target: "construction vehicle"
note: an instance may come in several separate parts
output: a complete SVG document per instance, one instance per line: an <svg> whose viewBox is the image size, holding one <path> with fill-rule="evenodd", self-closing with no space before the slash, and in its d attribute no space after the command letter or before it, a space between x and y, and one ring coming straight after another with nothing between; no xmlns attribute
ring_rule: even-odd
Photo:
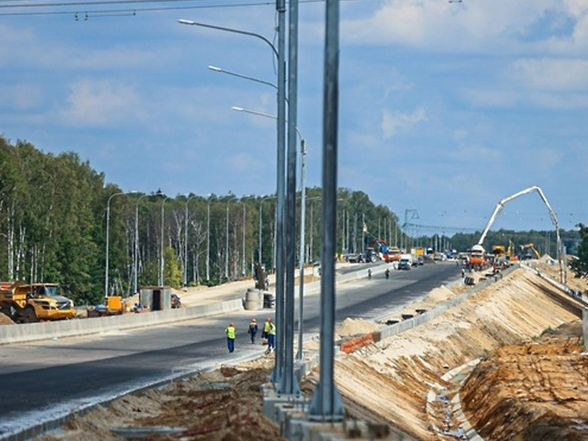
<svg viewBox="0 0 588 441"><path fill-rule="evenodd" d="M557 248L557 259L559 263L560 271L560 282L565 285L567 282L567 273L565 269L565 252L560 237L559 224L555 213L541 189L537 186L533 186L525 189L499 201L484 230L477 244L472 249L478 245L484 252L483 243L489 230L506 203L523 195L536 191L547 208L549 212L551 220L556 230ZM510 254L512 262L513 254Z"/></svg>
<svg viewBox="0 0 588 441"><path fill-rule="evenodd" d="M396 262L400 260L401 252L399 248L397 247L389 247L384 255L384 260L387 262Z"/></svg>
<svg viewBox="0 0 588 441"><path fill-rule="evenodd" d="M506 250L505 246L501 245L493 245L492 248L492 252L494 255L496 260L497 259L501 257L506 254Z"/></svg>
<svg viewBox="0 0 588 441"><path fill-rule="evenodd" d="M482 270L486 265L485 250L482 246L477 244L473 246L471 250L469 255L469 259L468 263L470 267L476 270Z"/></svg>
<svg viewBox="0 0 588 441"><path fill-rule="evenodd" d="M506 256L507 256L510 262L516 262L519 260L518 255L515 253L515 249L514 244L510 239L509 241L509 245L506 252Z"/></svg>
<svg viewBox="0 0 588 441"><path fill-rule="evenodd" d="M520 245L522 253L523 253L527 250L531 250L534 254L538 261L541 257L540 253L536 250L533 243L527 243L529 244ZM533 257L530 253L526 253L521 255L521 259L524 260L532 259Z"/></svg>
<svg viewBox="0 0 588 441"><path fill-rule="evenodd" d="M43 320L59 320L75 318L76 314L74 307L73 301L60 294L60 288L58 284L54 283L35 283L29 284L19 281L10 284L6 282L0 284L0 308L3 313L7 315L14 321L20 323L28 323L37 322Z"/></svg>

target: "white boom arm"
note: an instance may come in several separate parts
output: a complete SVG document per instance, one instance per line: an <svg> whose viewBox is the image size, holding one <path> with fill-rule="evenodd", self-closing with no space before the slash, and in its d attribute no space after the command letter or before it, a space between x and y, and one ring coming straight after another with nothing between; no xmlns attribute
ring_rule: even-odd
<svg viewBox="0 0 588 441"><path fill-rule="evenodd" d="M564 285L566 282L566 273L564 269L563 262L564 257L560 238L559 225L556 215L539 186L532 186L503 199L498 203L485 228L478 242L481 247L488 232L502 209L506 203L521 196L536 190L537 192L548 209L552 222L556 230L557 246L557 258L560 265L560 276Z"/></svg>

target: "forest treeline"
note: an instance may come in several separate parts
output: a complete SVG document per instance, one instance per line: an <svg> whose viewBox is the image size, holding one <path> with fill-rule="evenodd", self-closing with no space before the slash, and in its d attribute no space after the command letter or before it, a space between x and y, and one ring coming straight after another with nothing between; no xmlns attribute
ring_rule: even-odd
<svg viewBox="0 0 588 441"><path fill-rule="evenodd" d="M44 153L28 142L18 141L13 145L0 136L0 280L60 283L76 303L100 304L106 293L131 295L137 287L163 284L174 287L199 284L213 284L250 276L255 262L261 261L270 272L275 265L274 241L276 196L194 195L166 195L157 190L150 194L125 192L115 184L105 182L104 174L98 172L72 152L56 155ZM341 218L341 240L338 247L341 251L358 252L363 248L362 242L375 235L397 240L402 234L397 218L387 207L373 204L365 193L341 189L339 199ZM306 191L306 218L304 260L308 263L320 260L320 245L321 189L311 188ZM296 200L300 214L300 196ZM300 234L297 224L297 242Z"/></svg>
<svg viewBox="0 0 588 441"><path fill-rule="evenodd" d="M270 271L275 265L274 241L276 196L194 195L166 195L157 190L150 194L125 192L115 184L105 182L104 174L98 172L72 152L56 155L44 153L30 143L19 141L13 145L0 136L0 281L59 282L76 303L94 304L102 302L106 293L130 295L140 286L166 285L178 288L183 285L214 284L251 276L254 263L260 262ZM479 233L412 237L404 232L397 216L386 206L374 204L364 192L340 189L338 193L337 253L342 254L360 252L376 238L404 247L419 246L465 250L478 241ZM309 263L320 261L321 188L308 188L306 193L304 262ZM493 240L493 233L503 242L508 238L519 244L532 242L545 252L555 253L554 232L531 232L527 233L489 232L488 240ZM580 238L577 233L567 232L563 235L572 247ZM296 240L299 244L300 224L296 225ZM297 215L302 210L297 197Z"/></svg>

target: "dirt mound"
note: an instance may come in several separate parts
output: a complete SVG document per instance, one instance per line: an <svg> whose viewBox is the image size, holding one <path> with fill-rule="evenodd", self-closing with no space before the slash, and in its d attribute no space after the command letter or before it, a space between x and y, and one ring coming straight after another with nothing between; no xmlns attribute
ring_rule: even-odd
<svg viewBox="0 0 588 441"><path fill-rule="evenodd" d="M529 342L504 346L493 352L474 369L461 392L462 403L469 420L487 441L511 439L534 440L544 439L559 440L588 440L586 424L588 420L588 354L583 352L581 323L566 325L555 331L548 330L543 337Z"/></svg>
<svg viewBox="0 0 588 441"><path fill-rule="evenodd" d="M379 329L378 325L370 321L359 319L346 318L336 330L336 334L340 336L350 336L370 333L375 331Z"/></svg>

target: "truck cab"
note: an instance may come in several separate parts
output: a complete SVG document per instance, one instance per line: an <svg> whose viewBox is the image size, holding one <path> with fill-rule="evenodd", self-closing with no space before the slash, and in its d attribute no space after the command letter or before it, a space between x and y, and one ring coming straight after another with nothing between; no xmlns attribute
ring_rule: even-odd
<svg viewBox="0 0 588 441"><path fill-rule="evenodd" d="M73 301L62 295L61 296L59 284L53 283L36 283L28 284L21 282L15 282L6 289L0 290L0 306L3 312L11 317L15 322L26 323L36 322L42 320L58 320L74 318L76 317Z"/></svg>

